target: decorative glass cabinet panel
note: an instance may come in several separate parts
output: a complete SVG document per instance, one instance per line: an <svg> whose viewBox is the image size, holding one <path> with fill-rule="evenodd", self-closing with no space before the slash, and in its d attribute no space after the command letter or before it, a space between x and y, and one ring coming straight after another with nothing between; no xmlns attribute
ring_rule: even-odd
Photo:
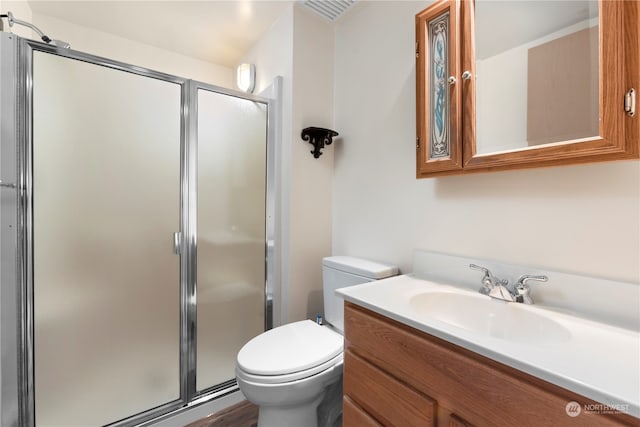
<svg viewBox="0 0 640 427"><path fill-rule="evenodd" d="M635 1L582 0L542 2L520 2L457 0L438 0L416 16L416 46L417 178L424 177L640 158L640 121L635 113L635 97L640 84L639 55L640 2Z"/></svg>
<svg viewBox="0 0 640 427"><path fill-rule="evenodd" d="M460 132L460 91L457 79L459 64L455 59L459 51L459 40L457 36L459 19L459 1L443 1L435 4L420 14L416 16L416 60L418 64L417 73L418 102L417 111L417 174L461 168L461 152L459 148Z"/></svg>
<svg viewBox="0 0 640 427"><path fill-rule="evenodd" d="M449 104L447 81L449 66L447 51L449 39L449 14L448 12L429 22L428 37L432 55L429 65L429 89L431 93L431 111L434 113L430 115L429 160L449 157L451 145L449 135L448 117L449 113Z"/></svg>

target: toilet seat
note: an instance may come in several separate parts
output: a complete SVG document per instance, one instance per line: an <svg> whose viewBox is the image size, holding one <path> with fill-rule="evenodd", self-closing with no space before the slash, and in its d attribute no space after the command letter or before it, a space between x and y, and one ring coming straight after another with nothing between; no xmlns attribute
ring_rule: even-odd
<svg viewBox="0 0 640 427"><path fill-rule="evenodd" d="M341 366L343 361L343 353L340 353L339 355L317 366L310 369L282 375L256 375L245 372L238 368L236 370L236 376L240 379L258 384L281 384L304 379L323 372L335 366Z"/></svg>
<svg viewBox="0 0 640 427"><path fill-rule="evenodd" d="M312 376L341 362L343 357L343 336L328 328L321 326L309 320L305 320L284 325L268 331L254 338L242 347L237 358L237 374L244 379L254 382L274 384L292 381Z"/></svg>

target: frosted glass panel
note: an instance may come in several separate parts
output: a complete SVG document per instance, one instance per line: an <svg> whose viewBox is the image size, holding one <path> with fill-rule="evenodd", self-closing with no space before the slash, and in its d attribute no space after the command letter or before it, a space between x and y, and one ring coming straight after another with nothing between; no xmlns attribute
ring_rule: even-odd
<svg viewBox="0 0 640 427"><path fill-rule="evenodd" d="M198 90L198 185L197 302L197 389L201 390L233 379L237 352L250 339L264 331L265 242L266 105L222 94Z"/></svg>
<svg viewBox="0 0 640 427"><path fill-rule="evenodd" d="M179 398L179 257L172 253L172 232L179 230L180 172L180 89L179 85L39 52L34 53L34 255L35 401L37 426L100 426Z"/></svg>

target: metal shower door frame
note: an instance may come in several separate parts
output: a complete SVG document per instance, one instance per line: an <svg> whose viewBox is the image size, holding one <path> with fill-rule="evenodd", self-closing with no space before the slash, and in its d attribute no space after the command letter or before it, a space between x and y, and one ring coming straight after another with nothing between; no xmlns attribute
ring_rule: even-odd
<svg viewBox="0 0 640 427"><path fill-rule="evenodd" d="M0 32L0 121L2 128L0 135L0 187L2 202L0 209L0 311L2 318L0 329L0 344L3 355L0 365L2 425L35 427L33 275L33 81L33 54L37 51L180 85L181 90L180 173L180 285L180 398L126 419L110 424L115 427L127 427L146 423L209 401L237 390L235 379L199 392L196 388L196 263L197 247L196 212L197 190L197 90L202 89L265 104L267 108L266 222L265 251L265 329L271 328L273 321L274 267L277 263L273 260L274 252L269 250L277 239L274 234L277 191L275 168L275 100L260 97L76 51L21 38L9 33Z"/></svg>
<svg viewBox="0 0 640 427"><path fill-rule="evenodd" d="M195 344L189 346L188 359L190 368L183 379L188 378L187 391L190 396L198 397L209 394L223 395L238 389L235 379L200 391L196 387L196 356L197 352L196 325L196 316L197 234L197 193L198 109L198 91L202 90L265 104L267 108L266 150L265 205L265 241L264 288L265 302L264 311L265 315L264 324L266 330L273 328L273 302L275 275L274 268L275 264L273 247L276 240L275 231L275 212L277 192L275 169L275 134L276 122L274 100L197 81L192 80L188 81L188 94L185 106L190 113L186 131L187 181L190 183L187 196L188 228L182 241L189 261L187 270L190 274L187 278L188 286L181 291L187 292L182 302L187 302L185 308L192 322L184 332L193 335L190 341Z"/></svg>

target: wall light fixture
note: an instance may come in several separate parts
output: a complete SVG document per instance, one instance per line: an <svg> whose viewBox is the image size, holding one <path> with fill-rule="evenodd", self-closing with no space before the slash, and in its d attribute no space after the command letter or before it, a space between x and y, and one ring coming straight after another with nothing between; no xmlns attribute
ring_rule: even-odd
<svg viewBox="0 0 640 427"><path fill-rule="evenodd" d="M243 63L238 66L237 69L236 84L239 89L243 91L248 93L252 93L255 87L255 64Z"/></svg>

